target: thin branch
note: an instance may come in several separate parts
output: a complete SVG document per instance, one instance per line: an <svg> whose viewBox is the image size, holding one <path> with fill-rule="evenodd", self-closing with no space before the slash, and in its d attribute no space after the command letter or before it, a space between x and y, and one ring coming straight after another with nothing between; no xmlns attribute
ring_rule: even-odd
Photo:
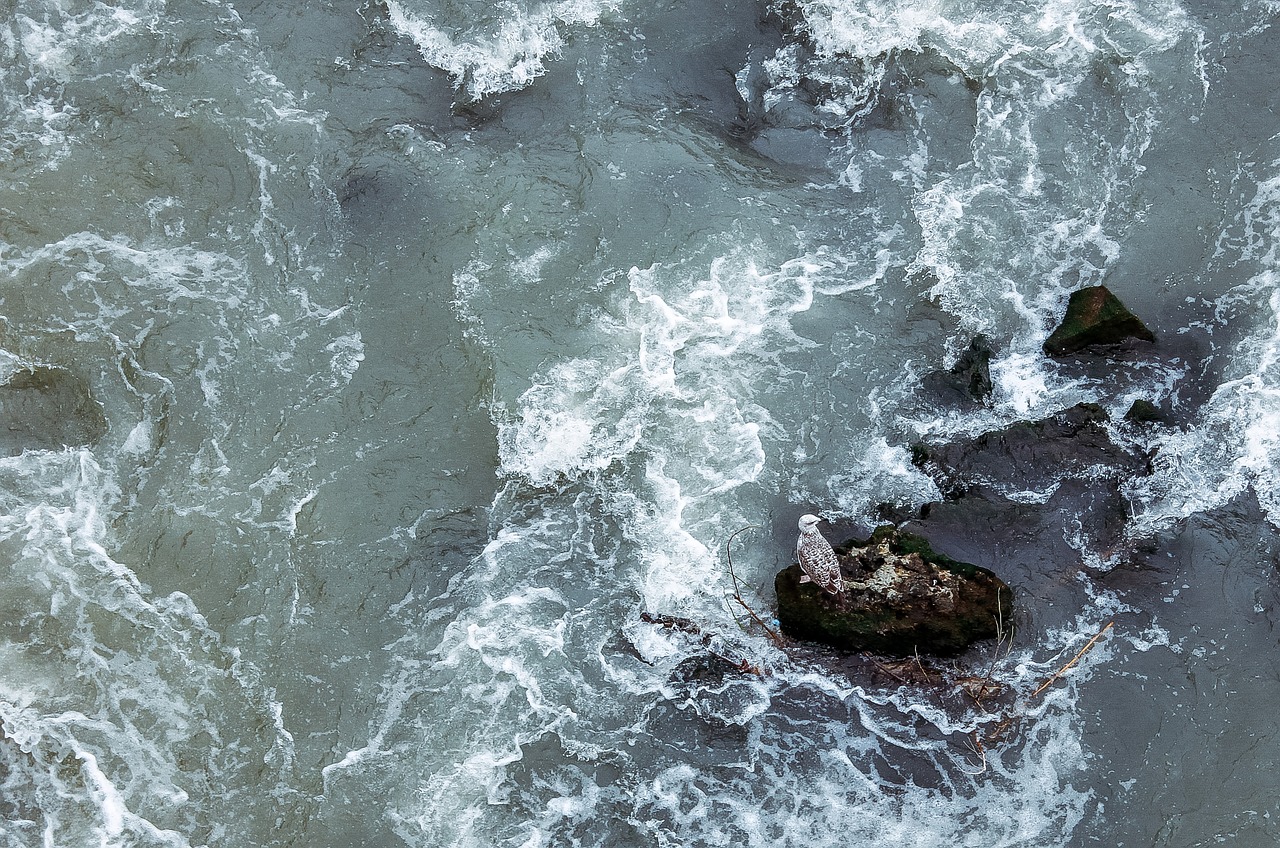
<svg viewBox="0 0 1280 848"><path fill-rule="evenodd" d="M925 680L929 679L928 673L923 665L919 650L918 644L913 646L915 663Z"/></svg>
<svg viewBox="0 0 1280 848"><path fill-rule="evenodd" d="M970 749L976 754L980 755L981 759L978 771L969 771L965 770L965 773L971 776L977 776L983 774L988 768L986 749L981 740L976 730L970 733L971 742Z"/></svg>
<svg viewBox="0 0 1280 848"><path fill-rule="evenodd" d="M1030 696L1034 698L1058 680L1064 673L1078 662L1084 654L1092 648L1107 632L1113 625L1114 621L1109 621L1100 631L1091 638L1079 652L1048 679Z"/></svg>
<svg viewBox="0 0 1280 848"><path fill-rule="evenodd" d="M997 615L996 620L997 640L989 666L976 696L970 695L977 706L985 712L982 701L988 690L995 667L1000 658L1001 645L1005 640L1005 632L1003 622L1003 608L1000 599L1000 590L997 588ZM1008 644L1005 654L1006 658L1011 651L1013 636L1011 631L1008 636Z"/></svg>
<svg viewBox="0 0 1280 848"><path fill-rule="evenodd" d="M873 657L868 656L867 658L881 671L898 682L900 685L909 685L906 679L895 673L886 666Z"/></svg>
<svg viewBox="0 0 1280 848"><path fill-rule="evenodd" d="M742 597L739 581L732 563L731 552L731 545L734 538L749 529L760 529L758 525L748 525L731 534L726 542L726 558L733 587L733 598L761 628L765 631L776 644L780 645L784 644L782 637L770 627Z"/></svg>

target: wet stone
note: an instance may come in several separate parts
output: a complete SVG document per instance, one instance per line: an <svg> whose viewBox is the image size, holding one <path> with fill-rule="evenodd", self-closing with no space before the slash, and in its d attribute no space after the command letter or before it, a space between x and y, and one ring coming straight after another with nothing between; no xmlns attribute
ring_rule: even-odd
<svg viewBox="0 0 1280 848"><path fill-rule="evenodd" d="M1061 356L1092 348L1119 344L1134 338L1154 343L1155 336L1107 287L1099 285L1078 290L1071 294L1064 320L1043 344L1044 352L1051 356Z"/></svg>
<svg viewBox="0 0 1280 848"><path fill-rule="evenodd" d="M1003 429L950 443L914 446L912 461L934 481L944 498L944 504L926 504L919 518L935 528L928 532L918 523L909 528L954 551L955 533L963 535L995 519L1002 526L1005 540L1032 535L1059 539L1066 535L1089 540L1096 550L1107 550L1118 543L1132 509L1121 490L1126 482L1151 472L1150 456L1111 439L1108 412L1097 404L1082 403L1037 421L1016 422ZM1045 556L1047 560L1073 555L1068 551ZM1010 524L994 517L992 510L1009 518ZM937 536L940 525L953 528Z"/></svg>
<svg viewBox="0 0 1280 848"><path fill-rule="evenodd" d="M1040 420L1016 422L1001 430L992 431L971 439L936 445L915 445L912 450L913 463L932 478L946 499L957 499L972 485L998 483L1002 488L1017 490L1045 490L1060 483L1063 477L1118 480L1149 473L1149 458L1114 443L1108 431L1108 413L1098 404L1081 403Z"/></svg>
<svg viewBox="0 0 1280 848"><path fill-rule="evenodd" d="M925 389L963 407L973 407L987 403L994 389L990 373L990 363L994 352L986 335L979 334L974 338L949 370L929 372L923 380Z"/></svg>
<svg viewBox="0 0 1280 848"><path fill-rule="evenodd" d="M107 427L103 412L82 381L65 369L43 366L36 366L14 373L0 388L0 455L15 456L26 450L56 450L68 446L82 446L94 443L105 434Z"/></svg>
<svg viewBox="0 0 1280 848"><path fill-rule="evenodd" d="M1001 621L1012 621L1012 591L989 570L955 560L934 551L924 539L887 526L879 529L866 543L837 547L845 589L840 595L831 595L811 583L800 583L802 572L797 563L778 573L775 582L781 631L793 638L821 643L849 651L870 651L895 656L910 656L914 654L954 655L977 641L997 637Z"/></svg>
<svg viewBox="0 0 1280 848"><path fill-rule="evenodd" d="M1134 401L1124 417L1124 421L1137 424L1166 423L1166 416L1158 406L1149 400L1139 399Z"/></svg>

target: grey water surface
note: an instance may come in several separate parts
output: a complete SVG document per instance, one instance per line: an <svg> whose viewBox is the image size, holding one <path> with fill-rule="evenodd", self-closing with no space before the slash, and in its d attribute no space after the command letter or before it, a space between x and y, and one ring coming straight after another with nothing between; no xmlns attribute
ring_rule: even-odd
<svg viewBox="0 0 1280 848"><path fill-rule="evenodd" d="M759 3L574 0L322 2L11 0L0 7L0 410L6 435L0 469L0 846L1126 846L1275 845L1280 839L1275 661L1280 509L1280 3L1143 0L835 0ZM911 515L942 493L911 461L913 444L955 442L1085 402L1107 409L1113 438L1150 468L1119 481L1120 517L1106 526L1067 496L1116 481L1105 468L1040 469L1035 479L984 478L990 513L940 506L927 523L956 556L993 568L1020 594L1011 642L974 648L952 671L991 675L998 707L895 681L805 647L780 648L733 603L727 544L746 599L768 618L774 573L789 563L799 514L821 512L833 537L870 530L884 510ZM1105 283L1154 329L1158 342L1111 357L1049 360L1040 351L1074 288ZM996 350L988 405L956 405L925 389L981 332ZM1137 398L1165 411L1151 427L1122 423ZM1105 636L1044 693L1031 694L1111 622Z"/></svg>

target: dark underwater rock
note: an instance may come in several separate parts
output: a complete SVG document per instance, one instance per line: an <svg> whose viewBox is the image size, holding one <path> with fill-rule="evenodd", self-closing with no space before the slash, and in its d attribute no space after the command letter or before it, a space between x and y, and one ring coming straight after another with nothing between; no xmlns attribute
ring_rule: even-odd
<svg viewBox="0 0 1280 848"><path fill-rule="evenodd" d="M946 500L925 505L903 528L922 535L957 556L980 564L996 566L1021 588L1040 600L1051 590L1034 582L1055 574L1067 575L1082 563L1080 551L1091 551L1094 568L1120 555L1125 543L1125 530L1133 509L1124 493L1124 483L1151 473L1150 455L1111 440L1107 410L1095 404L1079 404L1041 420L1017 422L1008 427L952 443L914 446L913 462L933 479Z"/></svg>
<svg viewBox="0 0 1280 848"><path fill-rule="evenodd" d="M949 655L959 653L976 641L996 637L1000 620L1011 621L1013 592L991 571L935 553L924 539L883 526L864 546L837 547L845 589L840 596L832 596L811 583L799 583L803 573L797 563L778 573L775 582L781 630L791 638L819 642L848 651L866 650L897 656L921 654Z"/></svg>
<svg viewBox="0 0 1280 848"><path fill-rule="evenodd" d="M54 450L67 446L91 445L105 434L107 426L102 410L82 381L65 369L43 366L35 366L14 374L0 388L0 455L15 456L26 450Z"/></svg>
<svg viewBox="0 0 1280 848"><path fill-rule="evenodd" d="M1154 334L1106 287L1100 285L1077 290L1071 294L1065 317L1043 345L1044 352L1051 356L1062 356L1092 347L1118 344L1132 338L1155 342Z"/></svg>
<svg viewBox="0 0 1280 848"><path fill-rule="evenodd" d="M923 382L925 387L938 395L946 397L962 405L978 405L986 403L994 389L990 374L990 362L994 352L986 335L978 334L949 371L934 371L925 376Z"/></svg>
<svg viewBox="0 0 1280 848"><path fill-rule="evenodd" d="M960 497L968 487L975 485L997 485L1003 489L1028 491L1045 490L1065 478L1129 477L1149 473L1149 458L1112 442L1106 426L1109 419L1107 412L1097 404L1081 403L1039 421L1019 421L1002 430L985 433L973 439L940 445L917 445L912 450L914 464L930 476L947 499Z"/></svg>
<svg viewBox="0 0 1280 848"><path fill-rule="evenodd" d="M1137 424L1165 423L1166 417L1159 407L1151 401L1143 399L1139 399L1134 401L1124 417L1125 421Z"/></svg>

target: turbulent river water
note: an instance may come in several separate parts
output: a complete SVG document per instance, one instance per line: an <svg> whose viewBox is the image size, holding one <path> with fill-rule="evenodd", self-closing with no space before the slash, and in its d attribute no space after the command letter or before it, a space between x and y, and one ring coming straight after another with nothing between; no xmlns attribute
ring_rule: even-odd
<svg viewBox="0 0 1280 848"><path fill-rule="evenodd" d="M476 0L5 0L0 45L0 396L0 846L72 846L1273 846L1280 842L1277 625L1280 602L1280 33L1275 0L801 0L783 3ZM956 660L1006 693L999 709L771 640L733 601L726 542L745 598L768 622L774 573L789 563L799 514L821 512L833 538L871 529L883 503L905 516L942 496L910 451L1060 412L1082 401L1103 406L1115 441L1150 458L1150 471L1122 481L1124 524L1105 545L1083 513L1027 526L962 521L953 555L991 567L1019 593L1012 639ZM1149 324L1158 342L1083 364L1040 351L1075 288L1104 283ZM991 401L963 409L924 390L980 332L993 346ZM1046 505L1069 475L1046 468L1038 488L984 481L1011 509ZM1156 402L1164 420L1139 428L1122 419L1135 398ZM1113 627L1044 693L1031 694L1110 621Z"/></svg>

